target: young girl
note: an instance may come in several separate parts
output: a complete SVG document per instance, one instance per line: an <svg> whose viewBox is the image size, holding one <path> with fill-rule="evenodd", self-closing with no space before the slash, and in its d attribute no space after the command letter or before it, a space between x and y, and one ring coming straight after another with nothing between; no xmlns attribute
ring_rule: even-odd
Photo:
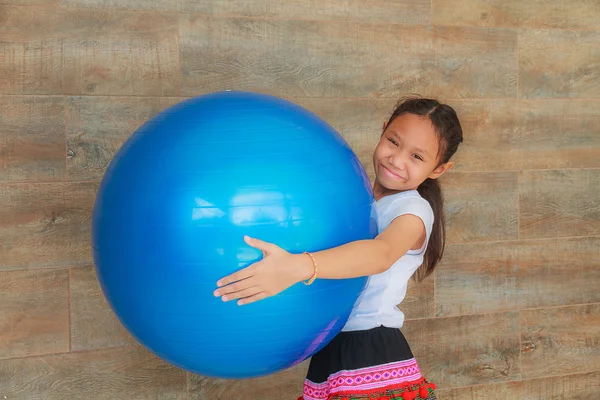
<svg viewBox="0 0 600 400"><path fill-rule="evenodd" d="M400 102L383 128L382 135L372 155L376 178L373 185L379 232L375 239L357 241L315 253L291 254L273 244L246 237L246 243L264 252L262 260L217 282L216 295L227 301L238 299L238 305L247 304L276 294L301 281L310 284L315 278L334 279L369 276L367 287L359 304L355 308L341 332L326 346L312 357L304 386L303 400L334 399L338 400L373 399L431 400L436 398L434 393L435 385L424 380L407 342L400 330L405 316L397 307L405 296L409 279L414 276L418 282L432 273L442 255L445 243L442 195L436 179L452 167L451 158L462 141L462 129L455 111L449 106L432 99L408 98Z"/></svg>

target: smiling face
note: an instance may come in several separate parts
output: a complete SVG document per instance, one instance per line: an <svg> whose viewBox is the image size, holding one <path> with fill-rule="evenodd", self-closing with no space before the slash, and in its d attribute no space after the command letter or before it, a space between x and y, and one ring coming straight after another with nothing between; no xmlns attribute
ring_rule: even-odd
<svg viewBox="0 0 600 400"><path fill-rule="evenodd" d="M374 152L373 157L376 179L373 189L376 199L392 193L415 189L428 178L435 179L440 176L451 167L452 163L439 164L439 139L434 127L428 117L408 113L397 116L388 126L384 125L384 131Z"/></svg>

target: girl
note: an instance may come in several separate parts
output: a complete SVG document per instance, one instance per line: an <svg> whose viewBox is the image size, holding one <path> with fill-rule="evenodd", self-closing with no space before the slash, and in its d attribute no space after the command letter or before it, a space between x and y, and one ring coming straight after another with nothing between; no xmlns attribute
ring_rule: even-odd
<svg viewBox="0 0 600 400"><path fill-rule="evenodd" d="M383 124L383 132L373 154L375 177L373 188L379 233L375 239L357 241L315 253L291 254L274 244L247 237L244 241L263 252L262 260L217 282L216 296L221 296L223 301L237 300L242 305L272 296L301 281L310 285L316 278L333 279L369 276L366 290L340 333L311 359L301 399L308 400L334 399L338 400L373 399L431 400L436 398L434 392L435 386L424 379L401 330L405 316L396 306L403 300L410 277L420 281L433 272L442 255L445 243L442 195L436 179L452 167L451 158L462 141L462 129L455 111L449 106L432 99L420 98L406 98L398 104L388 121Z"/></svg>

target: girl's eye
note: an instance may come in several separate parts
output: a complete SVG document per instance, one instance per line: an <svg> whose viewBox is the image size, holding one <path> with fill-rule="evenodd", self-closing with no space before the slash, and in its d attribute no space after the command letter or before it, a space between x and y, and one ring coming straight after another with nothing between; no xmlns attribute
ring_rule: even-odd
<svg viewBox="0 0 600 400"><path fill-rule="evenodd" d="M417 154L412 155L417 159L421 161L423 161L423 158Z"/></svg>
<svg viewBox="0 0 600 400"><path fill-rule="evenodd" d="M392 144L397 145L397 142L393 139L388 137L388 142L389 140Z"/></svg>

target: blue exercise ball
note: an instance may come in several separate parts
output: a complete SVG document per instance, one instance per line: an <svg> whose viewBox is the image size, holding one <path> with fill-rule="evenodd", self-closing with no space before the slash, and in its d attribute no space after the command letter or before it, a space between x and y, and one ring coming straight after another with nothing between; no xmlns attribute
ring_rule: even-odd
<svg viewBox="0 0 600 400"><path fill-rule="evenodd" d="M310 286L300 283L275 296L244 306L214 297L217 280L261 259L261 252L247 245L242 238L247 235L274 243L291 252L315 251L357 240L373 238L376 234L373 194L361 163L343 138L328 124L298 105L276 97L256 93L225 91L189 99L165 110L145 123L124 143L108 166L99 188L93 212L92 241L94 263L101 288L111 307L132 336L153 353L175 366L204 376L236 379L262 376L293 366L317 352L341 330L366 284L366 277L337 280L318 279Z"/></svg>

